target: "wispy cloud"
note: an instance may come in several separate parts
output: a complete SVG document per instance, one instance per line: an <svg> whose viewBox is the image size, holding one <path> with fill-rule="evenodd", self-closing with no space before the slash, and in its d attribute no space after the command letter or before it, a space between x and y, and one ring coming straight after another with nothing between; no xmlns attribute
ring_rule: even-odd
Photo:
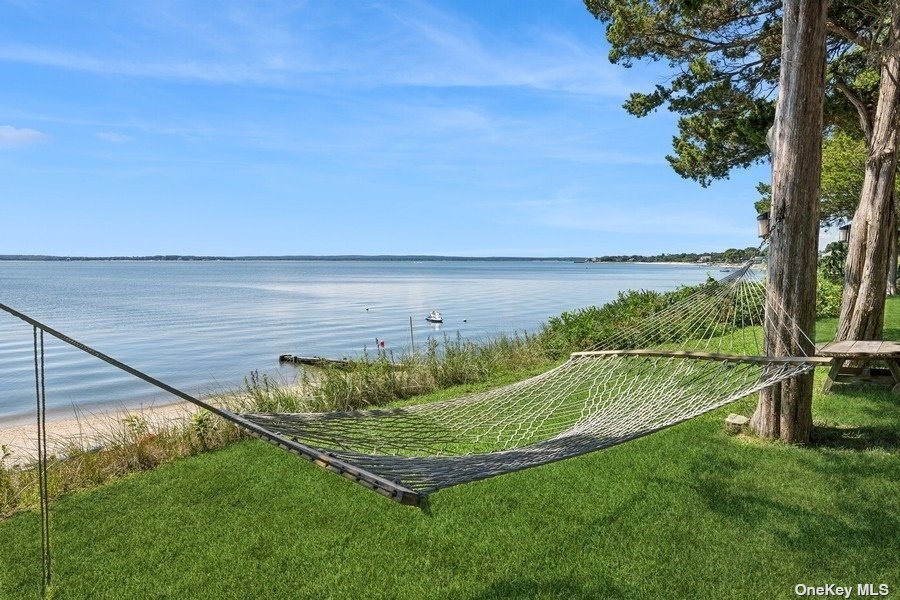
<svg viewBox="0 0 900 600"><path fill-rule="evenodd" d="M0 148L15 148L35 144L45 140L49 137L41 132L33 129L16 127L7 125L0 125Z"/></svg>
<svg viewBox="0 0 900 600"><path fill-rule="evenodd" d="M532 32L524 39L512 40L500 38L471 21L424 3L416 2L405 5L384 5L382 10L403 27L404 38L394 43L415 46L418 52L405 54L409 60L384 64L385 68L373 71L373 78L395 84L452 87L523 87L546 91L595 95L625 96L629 90L616 69L600 56L596 48L587 48L563 32Z"/></svg>
<svg viewBox="0 0 900 600"><path fill-rule="evenodd" d="M168 4L139 9L133 24L158 39L151 50L120 40L111 41L112 52L102 54L85 48L57 47L12 41L0 44L0 61L77 71L107 76L127 76L215 84L256 85L280 88L397 86L482 88L519 87L548 92L622 97L627 93L620 69L608 64L596 47L587 47L566 32L527 31L526 37L502 37L459 14L421 2L399 2L355 7L355 16L347 17L344 8L293 4L248 10L240 4L203 13L196 5ZM361 27L358 19L375 20L375 26Z"/></svg>
<svg viewBox="0 0 900 600"><path fill-rule="evenodd" d="M678 211L661 210L659 206L649 205L645 202L631 202L627 200L592 200L564 195L554 198L521 201L519 205L527 214L532 224L551 228L602 233L649 235L683 235L704 238L714 234L718 236L739 236L746 233L748 228L736 226L723 220L721 215L699 207L685 207Z"/></svg>
<svg viewBox="0 0 900 600"><path fill-rule="evenodd" d="M85 72L101 75L114 75L182 80L215 84L243 84L247 83L283 85L287 82L284 73L250 64L226 63L185 59L175 59L165 62L114 59L67 51L62 51L32 46L16 44L0 44L0 61L11 62Z"/></svg>
<svg viewBox="0 0 900 600"><path fill-rule="evenodd" d="M106 142L113 143L123 143L131 140L132 138L130 136L115 132L104 131L95 133L96 138Z"/></svg>

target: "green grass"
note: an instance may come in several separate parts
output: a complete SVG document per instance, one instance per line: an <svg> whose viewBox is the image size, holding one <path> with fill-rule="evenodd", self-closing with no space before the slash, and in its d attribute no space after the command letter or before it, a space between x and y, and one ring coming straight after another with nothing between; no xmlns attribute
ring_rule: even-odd
<svg viewBox="0 0 900 600"><path fill-rule="evenodd" d="M729 411L750 415L756 399L749 399L645 438L581 457L434 493L425 512L398 505L264 443L249 441L169 464L90 491L64 496L53 503L54 598L507 598L794 598L795 583L889 583L893 597L900 593L900 399L881 388L836 386L834 393L814 398L817 445L801 448L725 434L721 421ZM11 598L39 597L39 517L27 511L0 524L0 597ZM887 334L900 339L900 301L890 300L886 314ZM505 374L485 383L436 392L431 400L511 379ZM818 339L827 339L835 325L832 321L821 323ZM817 390L826 373L817 372Z"/></svg>

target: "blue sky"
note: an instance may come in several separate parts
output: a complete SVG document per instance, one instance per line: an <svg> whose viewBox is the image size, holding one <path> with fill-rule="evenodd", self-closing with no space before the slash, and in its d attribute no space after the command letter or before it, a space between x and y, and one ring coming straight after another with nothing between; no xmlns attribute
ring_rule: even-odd
<svg viewBox="0 0 900 600"><path fill-rule="evenodd" d="M675 131L675 118L667 112L636 120L620 107L630 90L645 90L667 75L662 65L638 65L629 70L609 64L603 30L578 1L405 2L152 2L74 3L0 0L0 217L0 254L118 255L177 254L251 255L300 254L424 254L546 256L673 252L755 246L754 183L769 176L767 165L741 172L706 189L678 177L664 160Z"/></svg>

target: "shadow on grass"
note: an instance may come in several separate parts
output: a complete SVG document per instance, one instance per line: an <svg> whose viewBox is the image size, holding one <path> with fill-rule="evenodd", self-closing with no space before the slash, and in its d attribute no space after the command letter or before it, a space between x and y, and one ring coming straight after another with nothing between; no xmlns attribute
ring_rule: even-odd
<svg viewBox="0 0 900 600"><path fill-rule="evenodd" d="M774 444L770 447L748 448L742 457L731 456L720 440L710 444L690 466L690 476L676 482L691 489L705 509L728 519L746 532L764 531L793 553L799 553L813 566L819 556L839 556L843 553L866 553L875 547L889 553L900 538L900 518L885 507L884 497L870 492L872 485L884 487L890 482L896 469L887 462L861 452L842 454L821 452L813 448L800 449ZM899 441L896 432L887 427L858 427L831 434L828 427L821 435L831 435L833 447L871 448L875 445L896 450ZM768 473L764 479L753 474L761 471Z"/></svg>
<svg viewBox="0 0 900 600"><path fill-rule="evenodd" d="M895 451L900 451L900 430L887 426L849 426L836 425L832 426L816 426L812 433L812 448L820 447L856 451L878 450Z"/></svg>
<svg viewBox="0 0 900 600"><path fill-rule="evenodd" d="M568 578L555 578L547 580L537 581L531 579L510 577L495 581L479 593L468 597L479 600L511 598L620 598L626 597L625 591L606 580L596 582L588 588L581 583Z"/></svg>

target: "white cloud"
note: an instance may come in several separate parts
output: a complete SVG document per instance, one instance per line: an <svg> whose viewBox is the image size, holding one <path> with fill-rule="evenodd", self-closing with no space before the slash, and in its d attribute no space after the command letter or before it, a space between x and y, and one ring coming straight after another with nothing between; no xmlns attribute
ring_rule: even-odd
<svg viewBox="0 0 900 600"><path fill-rule="evenodd" d="M103 141L111 143L123 143L132 139L131 137L126 135L114 132L104 131L95 133L95 137Z"/></svg>
<svg viewBox="0 0 900 600"><path fill-rule="evenodd" d="M6 125L0 125L0 148L9 148L20 147L37 143L47 139L47 135L41 132L27 128L22 128Z"/></svg>
<svg viewBox="0 0 900 600"><path fill-rule="evenodd" d="M620 68L609 64L599 47L576 38L570 33L528 29L514 37L501 35L462 15L421 2L373 4L349 16L327 5L295 6L249 11L239 6L198 15L195 4L175 4L143 10L136 25L155 36L159 43L149 49L123 44L114 52L102 55L74 48L53 48L10 41L0 45L0 61L4 61L104 75L139 77L217 84L258 85L277 88L394 86L484 88L519 87L553 93L623 97L629 91Z"/></svg>
<svg viewBox="0 0 900 600"><path fill-rule="evenodd" d="M519 39L504 39L474 22L427 4L414 2L398 10L397 5L385 4L380 7L400 26L396 43L382 46L391 56L375 53L372 57L379 68L367 69L377 82L428 87L524 87L550 92L623 97L631 90L621 77L621 69L609 64L602 52L596 47L586 47L569 34L540 31L528 31Z"/></svg>
<svg viewBox="0 0 900 600"><path fill-rule="evenodd" d="M284 75L272 70L261 69L249 64L230 64L214 62L176 59L162 62L139 60L126 60L110 59L83 54L58 51L30 46L6 44L0 47L0 60L4 61L92 73L102 75L117 75L193 81L217 84L225 83L230 84L285 84Z"/></svg>

